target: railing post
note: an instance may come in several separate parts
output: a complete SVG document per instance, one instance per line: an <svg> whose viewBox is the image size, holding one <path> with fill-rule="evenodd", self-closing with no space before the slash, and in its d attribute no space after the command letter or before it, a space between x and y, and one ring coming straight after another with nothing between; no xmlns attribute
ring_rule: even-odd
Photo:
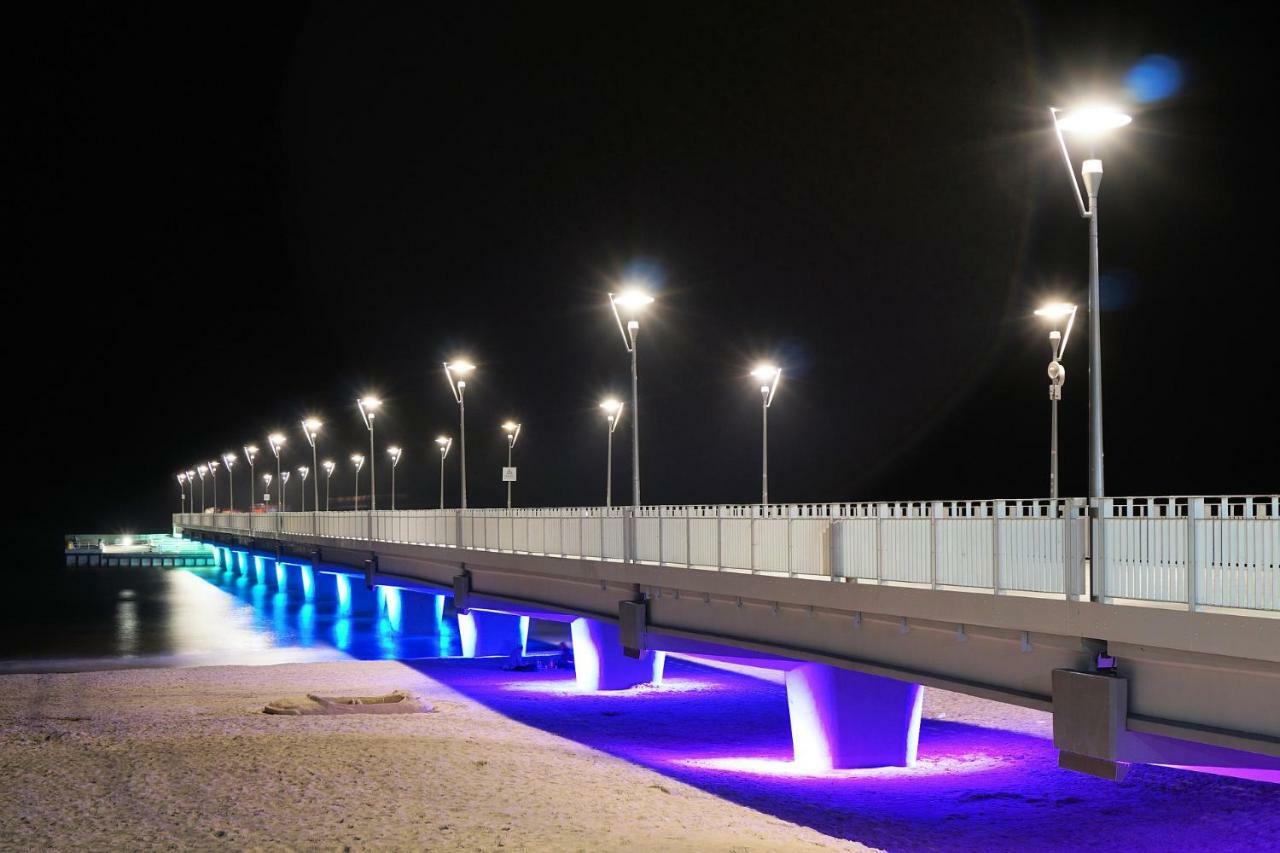
<svg viewBox="0 0 1280 853"><path fill-rule="evenodd" d="M1187 534L1186 586L1188 610L1193 612L1197 609L1198 589L1198 572L1201 565L1199 550L1201 521L1205 516L1204 498L1188 498L1186 514Z"/></svg>
<svg viewBox="0 0 1280 853"><path fill-rule="evenodd" d="M691 529L692 517L690 514L691 508L686 506L685 510L686 532L686 567L692 568L691 539Z"/></svg>
<svg viewBox="0 0 1280 853"><path fill-rule="evenodd" d="M723 570L722 541L723 518L722 505L716 505L716 566L717 570Z"/></svg>
<svg viewBox="0 0 1280 853"><path fill-rule="evenodd" d="M789 576L794 576L792 548L792 538L793 514L792 507L786 505L784 508L787 513L786 526L787 570Z"/></svg>
<svg viewBox="0 0 1280 853"><path fill-rule="evenodd" d="M1001 544L1001 526L1000 521L1006 511L1006 502L1002 500L995 500L992 505L992 587L993 593L999 595L1001 588L1002 555Z"/></svg>
<svg viewBox="0 0 1280 853"><path fill-rule="evenodd" d="M883 581L883 520L890 510L888 504L879 504L876 509L875 532L875 545L876 549L875 560L875 582L880 585Z"/></svg>
<svg viewBox="0 0 1280 853"><path fill-rule="evenodd" d="M936 589L938 585L938 574L940 554L939 543L939 530L938 519L942 517L943 509L943 502L933 502L930 507L930 547L931 551L930 558L930 583L932 588Z"/></svg>
<svg viewBox="0 0 1280 853"><path fill-rule="evenodd" d="M623 558L626 563L636 563L636 532L635 528L636 514L634 507L628 507L623 510Z"/></svg>

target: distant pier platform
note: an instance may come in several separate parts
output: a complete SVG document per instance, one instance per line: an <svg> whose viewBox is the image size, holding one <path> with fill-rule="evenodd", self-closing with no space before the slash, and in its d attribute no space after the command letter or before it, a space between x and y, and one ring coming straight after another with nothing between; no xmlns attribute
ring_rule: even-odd
<svg viewBox="0 0 1280 853"><path fill-rule="evenodd" d="M211 567L216 565L216 555L206 546L166 534L69 534L64 537L65 566L73 567Z"/></svg>

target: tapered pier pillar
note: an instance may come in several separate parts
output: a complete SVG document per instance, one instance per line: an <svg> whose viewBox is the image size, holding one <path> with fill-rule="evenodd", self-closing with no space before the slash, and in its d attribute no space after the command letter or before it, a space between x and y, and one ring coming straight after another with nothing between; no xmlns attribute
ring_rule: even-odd
<svg viewBox="0 0 1280 853"><path fill-rule="evenodd" d="M579 617L570 624L577 686L582 690L588 691L627 689L636 685L661 682L665 663L665 652L645 651L639 659L628 657L624 653L617 624Z"/></svg>
<svg viewBox="0 0 1280 853"><path fill-rule="evenodd" d="M257 554L252 554L252 560L253 570L252 581L257 584L265 584L267 581L267 568L266 564L267 560L263 555Z"/></svg>
<svg viewBox="0 0 1280 853"><path fill-rule="evenodd" d="M389 586L378 586L377 590L381 610L392 630L398 633L436 635L440 633L444 607L444 596Z"/></svg>
<svg viewBox="0 0 1280 853"><path fill-rule="evenodd" d="M463 657L508 656L517 651L523 655L525 651L530 617L472 609L467 614L458 613L459 634Z"/></svg>
<svg viewBox="0 0 1280 853"><path fill-rule="evenodd" d="M232 572L233 576L240 576L247 575L249 571L248 566L248 552L243 550L233 550L234 559L232 563Z"/></svg>
<svg viewBox="0 0 1280 853"><path fill-rule="evenodd" d="M819 664L804 663L786 672L785 681L796 764L808 769L819 770L913 765L916 758L923 693L921 685Z"/></svg>

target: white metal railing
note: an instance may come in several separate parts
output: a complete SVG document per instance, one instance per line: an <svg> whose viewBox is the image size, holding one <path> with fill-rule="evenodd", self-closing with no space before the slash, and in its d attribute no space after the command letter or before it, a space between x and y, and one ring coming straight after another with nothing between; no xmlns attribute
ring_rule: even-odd
<svg viewBox="0 0 1280 853"><path fill-rule="evenodd" d="M1091 527L1085 499L1061 499L754 505L720 505L562 508L187 514L174 515L174 526L219 530L246 535L395 543L663 565L690 568L846 579L850 581L1002 593L1017 593L1247 610L1280 611L1280 496L1107 498L1097 502ZM1092 535L1095 554L1090 565L1089 540Z"/></svg>

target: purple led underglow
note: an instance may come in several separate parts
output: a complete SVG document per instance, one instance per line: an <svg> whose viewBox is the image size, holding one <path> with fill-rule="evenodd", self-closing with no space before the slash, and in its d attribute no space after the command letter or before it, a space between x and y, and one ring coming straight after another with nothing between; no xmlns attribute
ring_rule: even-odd
<svg viewBox="0 0 1280 853"><path fill-rule="evenodd" d="M462 656L468 658L494 656L507 657L517 650L523 655L527 646L529 617L476 609L472 608L468 613L458 615L458 625Z"/></svg>
<svg viewBox="0 0 1280 853"><path fill-rule="evenodd" d="M688 693L707 692L717 690L718 684L702 679L685 677L685 678L664 678L660 684L650 683L639 684L625 689L608 691L609 696L623 699L644 699L657 694ZM597 691L593 689L584 689L575 678L571 681L565 680L540 680L514 681L501 685L501 689L509 692L564 697L578 697L594 695Z"/></svg>
<svg viewBox="0 0 1280 853"><path fill-rule="evenodd" d="M1247 851L1280 848L1280 787L1136 764L1125 781L1118 784L1060 769L1049 737L1048 714L929 691L919 737L919 756L914 767L814 772L794 763L786 695L782 685L696 665L669 655L669 683L696 681L699 690L645 689L580 693L568 671L509 672L500 661L421 661L410 666L510 718L651 769L741 805L845 839L892 850L1078 850L1084 847L1115 850Z"/></svg>

